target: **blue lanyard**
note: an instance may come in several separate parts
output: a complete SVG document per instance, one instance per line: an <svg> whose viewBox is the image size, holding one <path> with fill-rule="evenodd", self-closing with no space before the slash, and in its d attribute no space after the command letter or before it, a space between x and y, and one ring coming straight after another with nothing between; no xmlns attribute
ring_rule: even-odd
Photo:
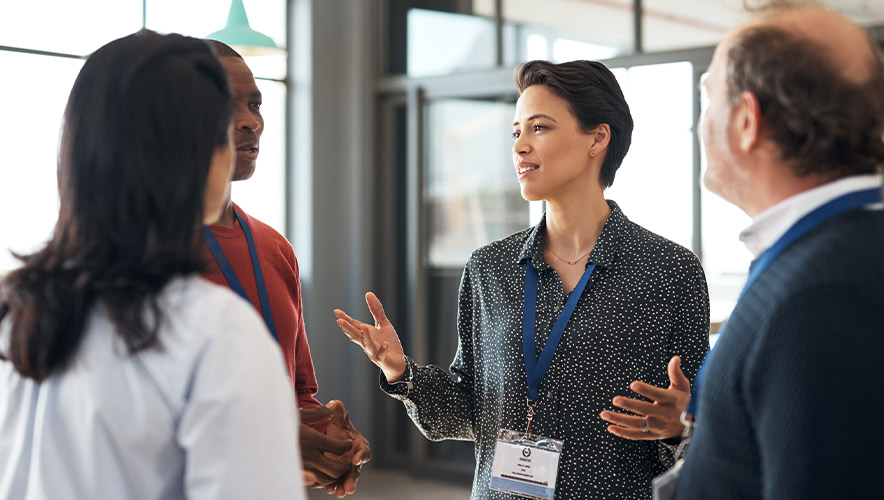
<svg viewBox="0 0 884 500"><path fill-rule="evenodd" d="M842 213L870 204L882 201L882 192L878 187L849 193L836 198L817 208L803 217L797 222L772 246L768 249L751 265L749 275L737 301L738 305L747 291L778 256L795 241L812 229L828 219ZM694 381L694 390L688 408L686 412L696 418L702 378L709 353L699 369ZM723 333L724 327L723 325L719 335Z"/></svg>
<svg viewBox="0 0 884 500"><path fill-rule="evenodd" d="M256 282L263 319L274 339L279 342L274 320L270 306L269 297L253 237L249 225L245 218L241 217L234 207L234 215L239 222L244 232L248 247ZM245 290L238 279L230 263L226 257L219 243L208 226L202 226L203 238L229 284L232 290L246 300L250 302Z"/></svg>
<svg viewBox="0 0 884 500"><path fill-rule="evenodd" d="M535 336L535 317L538 283L538 274L529 257L526 261L526 278L523 311L523 349L525 366L528 384L528 399L535 402L538 398L539 387L549 368L554 354L566 327L595 267L595 263L589 264L567 301L565 306L559 315L541 352L540 356L536 357Z"/></svg>

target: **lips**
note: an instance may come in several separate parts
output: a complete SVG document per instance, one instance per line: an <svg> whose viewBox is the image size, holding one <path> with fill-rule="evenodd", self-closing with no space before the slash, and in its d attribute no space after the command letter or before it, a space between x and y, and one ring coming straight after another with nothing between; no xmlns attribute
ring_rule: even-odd
<svg viewBox="0 0 884 500"><path fill-rule="evenodd" d="M259 148L257 143L251 142L249 143L237 145L236 150L238 157L247 161L253 161L257 159Z"/></svg>
<svg viewBox="0 0 884 500"><path fill-rule="evenodd" d="M517 165L517 172L520 176L539 168L538 164L527 162L519 162Z"/></svg>

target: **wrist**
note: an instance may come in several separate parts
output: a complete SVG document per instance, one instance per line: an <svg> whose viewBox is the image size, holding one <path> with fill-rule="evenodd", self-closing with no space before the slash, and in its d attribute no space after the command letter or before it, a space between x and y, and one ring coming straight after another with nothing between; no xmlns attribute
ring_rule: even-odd
<svg viewBox="0 0 884 500"><path fill-rule="evenodd" d="M402 379L405 374L407 367L407 363L403 355L400 362L395 363L394 365L388 368L383 370L384 375L388 383L393 383L398 382Z"/></svg>

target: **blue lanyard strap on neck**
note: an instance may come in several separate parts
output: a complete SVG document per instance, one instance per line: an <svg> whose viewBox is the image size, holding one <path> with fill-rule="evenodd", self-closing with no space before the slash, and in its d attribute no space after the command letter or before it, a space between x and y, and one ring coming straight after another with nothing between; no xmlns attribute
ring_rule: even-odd
<svg viewBox="0 0 884 500"><path fill-rule="evenodd" d="M845 212L867 205L882 201L882 191L878 187L849 193L834 199L808 213L797 222L776 242L752 263L747 281L742 290L737 302L739 303L748 290L777 257L799 238L828 219ZM702 378L706 364L705 359L694 380L694 392L691 398L687 412L696 418L698 409L699 391ZM719 333L723 333L724 325ZM706 360L710 356L707 352Z"/></svg>
<svg viewBox="0 0 884 500"><path fill-rule="evenodd" d="M248 222L234 209L235 218L240 223L246 239L257 287L262 314L265 324L275 340L279 342L278 336L269 301L269 296L252 234ZM226 257L219 243L208 226L203 226L202 230L203 238L211 253L218 264L231 289L247 301L250 301L244 288L237 277L230 263Z"/></svg>
<svg viewBox="0 0 884 500"><path fill-rule="evenodd" d="M551 364L552 359L566 327L595 267L595 263L590 264L586 269L577 285L571 293L563 309L560 313L541 352L540 356L536 357L535 336L535 318L538 284L538 274L529 257L526 261L526 277L523 310L523 353L528 385L528 399L535 402L538 398L539 387Z"/></svg>

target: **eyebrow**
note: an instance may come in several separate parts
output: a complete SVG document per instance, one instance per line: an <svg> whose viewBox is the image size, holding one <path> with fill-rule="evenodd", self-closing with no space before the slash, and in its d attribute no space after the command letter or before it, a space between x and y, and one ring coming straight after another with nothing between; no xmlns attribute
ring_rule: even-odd
<svg viewBox="0 0 884 500"><path fill-rule="evenodd" d="M557 123L557 121L552 117L548 115L544 114L535 114L530 116L526 119L526 123L540 118L544 118L549 120L555 123ZM513 121L513 126L515 126L519 125L519 121L515 121L514 123Z"/></svg>

